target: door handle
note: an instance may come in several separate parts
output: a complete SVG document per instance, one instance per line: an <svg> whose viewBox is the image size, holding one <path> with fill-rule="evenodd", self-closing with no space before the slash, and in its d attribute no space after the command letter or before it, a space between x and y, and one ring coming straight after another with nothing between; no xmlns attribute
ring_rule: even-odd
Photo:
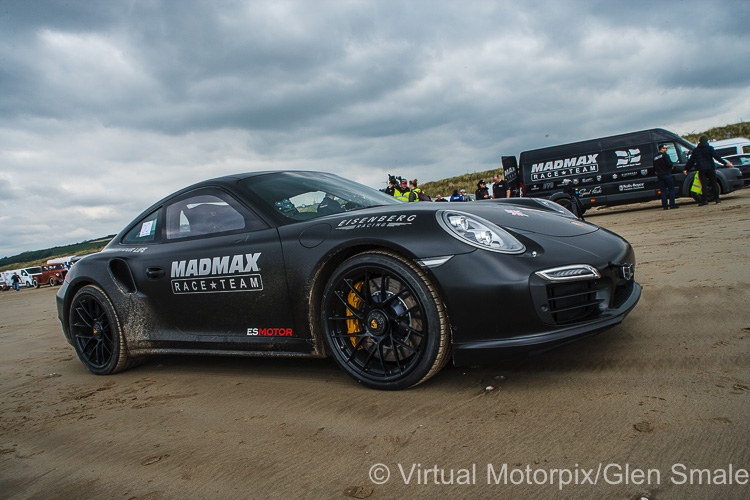
<svg viewBox="0 0 750 500"><path fill-rule="evenodd" d="M160 267L148 267L146 270L146 276L150 279L154 280L163 278L166 274L164 269Z"/></svg>

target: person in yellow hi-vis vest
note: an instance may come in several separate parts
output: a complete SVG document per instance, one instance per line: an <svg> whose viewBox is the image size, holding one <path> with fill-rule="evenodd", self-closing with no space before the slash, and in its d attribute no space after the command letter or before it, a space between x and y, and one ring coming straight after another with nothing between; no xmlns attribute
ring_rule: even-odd
<svg viewBox="0 0 750 500"><path fill-rule="evenodd" d="M396 187L393 196L398 199L409 202L409 196L410 190L407 184L407 180L401 177L400 185Z"/></svg>

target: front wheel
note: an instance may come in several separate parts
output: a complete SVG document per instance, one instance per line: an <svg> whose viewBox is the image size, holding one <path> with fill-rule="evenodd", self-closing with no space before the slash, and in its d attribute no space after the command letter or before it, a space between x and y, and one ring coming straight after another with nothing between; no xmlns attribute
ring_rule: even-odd
<svg viewBox="0 0 750 500"><path fill-rule="evenodd" d="M87 285L77 292L72 301L68 314L69 326L75 350L79 358L89 371L98 375L105 375L115 373L130 366L131 360L128 355L120 324L112 304L106 294L98 287L91 285Z"/></svg>
<svg viewBox="0 0 750 500"><path fill-rule="evenodd" d="M354 256L343 263L331 276L324 290L321 318L326 342L334 358L347 374L367 387L384 390L397 390L414 386L431 378L449 359L449 326L446 312L436 289L422 270L412 262L397 255L379 251L371 251Z"/></svg>

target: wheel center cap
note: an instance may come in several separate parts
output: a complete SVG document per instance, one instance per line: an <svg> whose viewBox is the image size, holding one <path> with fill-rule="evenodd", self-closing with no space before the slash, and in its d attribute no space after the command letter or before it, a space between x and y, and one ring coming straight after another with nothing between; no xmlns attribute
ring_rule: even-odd
<svg viewBox="0 0 750 500"><path fill-rule="evenodd" d="M93 333L94 335L98 335L101 333L102 329L102 324L98 321L96 321L93 325Z"/></svg>
<svg viewBox="0 0 750 500"><path fill-rule="evenodd" d="M380 311L376 310L369 313L367 319L367 328L370 333L374 335L382 335L385 331L387 324L387 318L385 314Z"/></svg>

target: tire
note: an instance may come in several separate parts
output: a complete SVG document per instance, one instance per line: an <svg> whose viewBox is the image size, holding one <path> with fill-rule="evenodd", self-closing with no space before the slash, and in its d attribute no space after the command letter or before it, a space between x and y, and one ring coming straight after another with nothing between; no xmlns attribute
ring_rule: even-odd
<svg viewBox="0 0 750 500"><path fill-rule="evenodd" d="M367 387L383 390L397 390L415 386L427 380L440 370L449 359L449 323L445 309L436 289L422 270L413 263L397 255L381 251L370 251L352 257L338 267L328 281L322 296L321 323L326 343L335 360L348 375Z"/></svg>
<svg viewBox="0 0 750 500"><path fill-rule="evenodd" d="M572 213L578 218L582 218L582 213L579 213L578 205L569 198L565 197L554 200L558 204Z"/></svg>
<svg viewBox="0 0 750 500"><path fill-rule="evenodd" d="M68 316L69 326L74 348L80 360L88 370L97 375L108 375L124 370L132 364L131 359L128 355L118 317L110 300L100 288L92 285L87 285L77 292L71 303Z"/></svg>

